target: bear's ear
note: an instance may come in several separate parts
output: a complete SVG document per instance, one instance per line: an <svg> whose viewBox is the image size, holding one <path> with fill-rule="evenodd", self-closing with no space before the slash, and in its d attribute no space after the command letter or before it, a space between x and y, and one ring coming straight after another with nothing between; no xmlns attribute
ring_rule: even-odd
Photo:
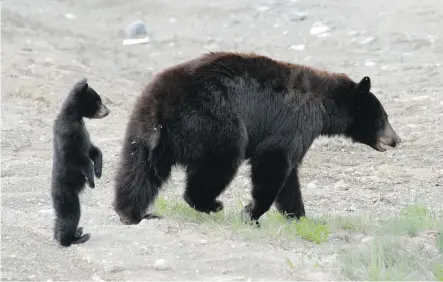
<svg viewBox="0 0 443 282"><path fill-rule="evenodd" d="M365 76L357 85L357 92L360 94L364 94L369 93L371 86L371 82L369 77L367 76Z"/></svg>
<svg viewBox="0 0 443 282"><path fill-rule="evenodd" d="M73 91L74 92L77 94L82 93L86 91L87 91L88 87L87 79L85 78L83 78L77 82L74 86Z"/></svg>

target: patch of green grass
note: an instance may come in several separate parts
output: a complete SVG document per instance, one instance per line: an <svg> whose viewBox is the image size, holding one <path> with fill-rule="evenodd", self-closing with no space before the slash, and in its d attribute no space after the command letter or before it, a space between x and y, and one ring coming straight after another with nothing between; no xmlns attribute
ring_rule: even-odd
<svg viewBox="0 0 443 282"><path fill-rule="evenodd" d="M396 281L405 280L430 280L438 278L437 274L439 275L437 270L438 266L435 266L435 255L431 252L422 249L404 245L399 238L392 238L380 237L363 246L358 248L354 246L343 253L340 258L341 261L342 273L349 278L355 280L372 280L381 281L392 280Z"/></svg>
<svg viewBox="0 0 443 282"><path fill-rule="evenodd" d="M154 212L172 218L176 220L208 225L212 228L228 228L237 234L244 235L249 237L254 236L273 238L291 239L302 238L317 244L327 242L330 232L328 226L314 219L303 218L298 222L294 220L288 220L276 211L272 210L268 211L265 215L260 218L260 228L254 228L243 222L240 215L241 205L237 211L225 209L217 213L208 214L197 212L182 201L168 201L162 197L158 197L156 201Z"/></svg>
<svg viewBox="0 0 443 282"><path fill-rule="evenodd" d="M433 267L433 271L432 271L435 276L437 281L443 281L443 258L436 262Z"/></svg>
<svg viewBox="0 0 443 282"><path fill-rule="evenodd" d="M442 247L443 219L433 216L425 206L416 204L407 207L401 210L398 216L392 219L380 221L373 225L374 231L376 238L368 244L353 246L349 248L341 254L340 259L343 274L350 279L367 280L437 280L442 281L443 277L443 264ZM440 230L436 237L436 250L432 250L420 246L420 240L416 241L410 237L418 236L420 232L429 229ZM346 226L348 221L341 225Z"/></svg>
<svg viewBox="0 0 443 282"><path fill-rule="evenodd" d="M365 233L370 231L374 227L375 223L371 216L334 216L336 217L328 216L323 216L323 218L328 224L332 228L347 230L356 232L360 232Z"/></svg>
<svg viewBox="0 0 443 282"><path fill-rule="evenodd" d="M442 219L436 218L432 216L426 207L422 205L416 204L417 205L412 205L405 208L400 211L400 215L392 220L388 220L378 231L379 233L386 234L392 234L413 236L417 236L418 233L427 229L436 229L441 225Z"/></svg>
<svg viewBox="0 0 443 282"><path fill-rule="evenodd" d="M441 253L443 253L443 228L440 228L440 230L436 237L436 242L438 251Z"/></svg>

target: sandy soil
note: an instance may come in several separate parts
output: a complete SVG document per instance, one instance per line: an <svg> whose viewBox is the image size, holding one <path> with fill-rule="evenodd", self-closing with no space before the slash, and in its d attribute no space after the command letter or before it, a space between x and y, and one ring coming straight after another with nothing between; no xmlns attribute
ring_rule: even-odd
<svg viewBox="0 0 443 282"><path fill-rule="evenodd" d="M1 228L1 263L2 279L25 280L135 279L152 280L287 280L302 279L311 280L340 279L333 246L343 243L337 238L319 246L302 240L280 244L239 240L230 234L204 230L197 225L169 220L143 222L137 226L123 226L111 209L114 173L128 116L138 93L157 71L211 50L253 51L280 59L344 72L357 81L367 74L372 78L374 92L381 100L390 116L391 123L403 140L401 147L382 153L338 138L317 140L305 159L301 177L308 216L327 213L336 215L365 213L378 217L390 217L418 197L437 210L443 206L443 127L443 0L428 0L362 1L356 0L226 1L118 0L59 1L41 0L37 1L13 0L2 2L2 67ZM85 75L91 85L104 96L112 112L105 120L87 122L92 138L102 149L105 159L103 176L93 191L87 189L82 198L82 226L93 235L87 244L62 250L52 240L53 217L49 191L52 149L51 125L62 100L73 83ZM235 208L238 200L247 201L250 186L246 164L222 198L226 208ZM136 18L146 21L151 42L145 45L123 46L124 30ZM179 199L183 188L183 174L178 168L163 193ZM288 268L285 258L290 258L299 267L302 256L310 253L322 259L322 269L315 268L308 263L294 271ZM330 28L320 35L309 33L318 20ZM166 259L170 268L159 272L153 266L157 259Z"/></svg>

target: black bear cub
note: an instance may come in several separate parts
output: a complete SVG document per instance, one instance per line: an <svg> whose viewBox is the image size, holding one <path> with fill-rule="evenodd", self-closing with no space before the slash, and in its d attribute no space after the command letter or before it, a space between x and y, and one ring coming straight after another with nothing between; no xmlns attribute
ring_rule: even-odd
<svg viewBox="0 0 443 282"><path fill-rule="evenodd" d="M114 208L123 224L135 224L148 217L147 210L154 201L160 189L170 175L172 165L185 165L187 177L184 198L189 205L198 211L208 213L223 210L223 204L217 198L229 184L243 161L248 159L251 165L252 200L242 211L245 221L255 223L274 204L279 212L290 218L298 219L305 215L298 174L299 165L314 140L319 136L344 136L356 142L367 145L378 151L386 151L385 145L395 147L401 140L389 123L388 116L380 102L372 92L370 78L365 76L357 83L344 74L323 71L306 66L277 61L261 55L221 52L217 52L204 55L172 67L156 75L137 100L128 124L119 167L116 177Z"/></svg>
<svg viewBox="0 0 443 282"><path fill-rule="evenodd" d="M54 239L58 241L60 245L67 247L73 244L80 244L89 240L90 234L83 234L83 228L78 226L81 212L80 207L79 194L87 183L90 188L95 188L94 175L100 179L102 172L102 165L103 159L101 150L92 144L84 123L83 118L98 119L108 115L110 111L102 102L101 97L88 84L86 79L81 79L72 88L64 102L61 109L54 122L53 131L54 136L53 145L54 152L53 158L51 197L56 216L54 230Z"/></svg>

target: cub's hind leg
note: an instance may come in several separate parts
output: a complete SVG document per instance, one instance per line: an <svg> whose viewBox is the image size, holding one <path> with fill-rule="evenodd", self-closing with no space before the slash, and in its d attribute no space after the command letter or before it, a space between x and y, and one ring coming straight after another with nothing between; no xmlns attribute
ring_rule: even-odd
<svg viewBox="0 0 443 282"><path fill-rule="evenodd" d="M73 244L79 244L84 243L89 240L91 234L83 234L83 228L78 226L81 214L79 198L76 191L68 191L58 190L53 195L53 200L56 216L54 230L54 237L62 246L67 247Z"/></svg>

